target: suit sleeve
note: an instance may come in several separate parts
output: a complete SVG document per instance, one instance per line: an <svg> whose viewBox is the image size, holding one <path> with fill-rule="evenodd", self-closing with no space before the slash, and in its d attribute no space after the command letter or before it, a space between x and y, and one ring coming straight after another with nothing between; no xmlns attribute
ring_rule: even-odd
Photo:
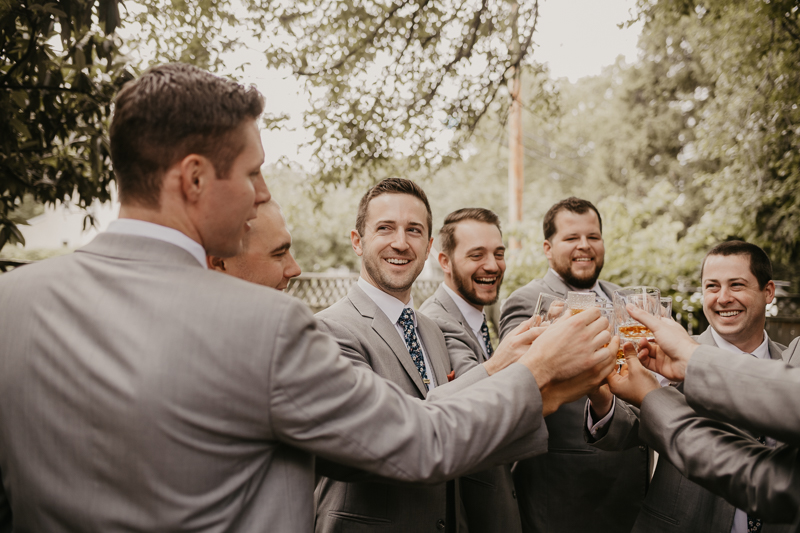
<svg viewBox="0 0 800 533"><path fill-rule="evenodd" d="M585 440L592 446L607 451L619 451L635 447L645 443L639 438L639 409L617 398L615 402L614 412L610 420L598 433L596 437L592 436L587 426L586 414L584 417L583 427Z"/></svg>
<svg viewBox="0 0 800 533"><path fill-rule="evenodd" d="M428 315L436 324L443 333L450 362L456 377L460 377L473 368L479 365L479 361L478 356L470 346L468 334L461 325L454 321L446 320L439 317Z"/></svg>
<svg viewBox="0 0 800 533"><path fill-rule="evenodd" d="M500 338L501 340L515 328L525 320L529 319L532 316L535 309L536 299L532 299L528 297L528 291L524 288L516 291L510 296L503 306L500 319Z"/></svg>
<svg viewBox="0 0 800 533"><path fill-rule="evenodd" d="M300 302L288 307L279 326L269 361L268 390L269 418L274 435L278 440L329 460L358 468L400 481L436 483L496 464L507 463L536 454L537 432L546 431L542 416L541 396L531 372L523 365L515 364L461 392L434 401L420 402L406 395L400 388L376 375L373 371L339 356L342 349L326 335L317 330L315 320Z"/></svg>
<svg viewBox="0 0 800 533"><path fill-rule="evenodd" d="M733 354L714 347L700 345L692 356L686 373L685 392L689 405L702 415L727 422L796 446L800 444L800 368L790 366L782 361L772 360L760 360L745 354Z"/></svg>
<svg viewBox="0 0 800 533"><path fill-rule="evenodd" d="M775 449L761 445L750 436L728 424L700 416L688 405L684 396L673 388L667 387L652 392L646 396L641 409L641 437L669 460L685 477L727 500L735 506L768 521L779 522L791 522L797 518L800 505L800 452L796 446L784 445Z"/></svg>

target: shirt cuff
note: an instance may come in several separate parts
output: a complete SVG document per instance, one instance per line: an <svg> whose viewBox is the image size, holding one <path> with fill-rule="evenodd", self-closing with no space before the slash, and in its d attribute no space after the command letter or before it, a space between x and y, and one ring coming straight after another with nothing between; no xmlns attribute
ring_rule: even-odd
<svg viewBox="0 0 800 533"><path fill-rule="evenodd" d="M587 413L587 426L592 437L596 437L598 432L608 424L614 413L616 400L615 395L612 399L612 405L608 413L595 424L593 420L590 406L592 401L587 401L586 405Z"/></svg>

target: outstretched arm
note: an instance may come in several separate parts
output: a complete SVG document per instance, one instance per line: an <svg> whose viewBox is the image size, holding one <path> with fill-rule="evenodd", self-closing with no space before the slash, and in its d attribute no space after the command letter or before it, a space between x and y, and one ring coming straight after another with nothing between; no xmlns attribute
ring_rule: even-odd
<svg viewBox="0 0 800 533"><path fill-rule="evenodd" d="M651 392L642 403L640 436L657 451L664 456L687 478L729 501L733 505L767 521L790 522L797 519L800 506L800 449L786 445L773 449L761 444L745 433L727 424L700 416L688 405L683 395L671 386Z"/></svg>

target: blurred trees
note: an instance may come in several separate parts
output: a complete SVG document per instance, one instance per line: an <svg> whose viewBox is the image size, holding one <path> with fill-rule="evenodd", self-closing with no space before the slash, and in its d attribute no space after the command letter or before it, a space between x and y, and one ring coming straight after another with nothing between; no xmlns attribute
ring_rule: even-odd
<svg viewBox="0 0 800 533"><path fill-rule="evenodd" d="M336 0L272 0L260 23L276 44L265 52L270 66L288 66L308 84L313 109L305 115L305 126L315 134L312 144L323 182L371 182L371 174L436 168L460 158L459 147L504 90L508 74L526 63L538 17L538 1L518 3L504 0L465 2L453 0L344 1Z"/></svg>
<svg viewBox="0 0 800 533"><path fill-rule="evenodd" d="M130 75L118 56L118 44L113 34L120 21L117 0L68 1L52 2L2 0L0 4L0 249L7 242L25 242L15 224L24 221L25 212L14 212L25 203L76 199L78 206L87 207L94 199L109 200L109 185L112 179L105 126L110 114L110 102L119 87Z"/></svg>

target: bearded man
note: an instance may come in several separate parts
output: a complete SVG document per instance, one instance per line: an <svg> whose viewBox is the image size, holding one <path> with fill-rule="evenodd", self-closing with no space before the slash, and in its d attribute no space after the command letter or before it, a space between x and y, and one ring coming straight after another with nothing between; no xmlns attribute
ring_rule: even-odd
<svg viewBox="0 0 800 533"><path fill-rule="evenodd" d="M623 451L602 451L587 445L583 435L585 410L589 408L585 399L565 404L545 419L550 436L549 453L519 462L514 477L524 532L581 533L586 531L614 533L630 532L644 498L648 479L648 448L641 446ZM532 316L540 293L548 293L565 299L569 291L594 292L599 299L612 300L616 285L598 279L604 263L604 246L600 212L587 200L571 197L554 204L544 216L543 227L545 240L543 246L550 267L543 279L536 279L513 293L503 305L500 324L501 338L522 322ZM591 411L586 418L592 419Z"/></svg>

